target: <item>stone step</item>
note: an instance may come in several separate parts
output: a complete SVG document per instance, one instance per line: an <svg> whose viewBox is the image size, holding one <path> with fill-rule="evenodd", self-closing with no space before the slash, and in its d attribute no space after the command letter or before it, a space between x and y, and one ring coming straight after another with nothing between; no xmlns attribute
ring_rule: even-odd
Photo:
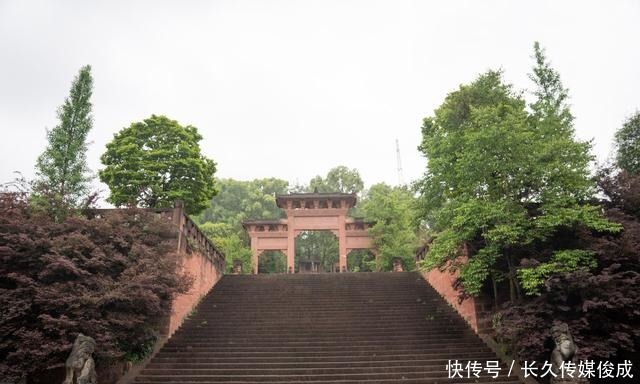
<svg viewBox="0 0 640 384"><path fill-rule="evenodd" d="M201 302L199 306L135 379L137 384L204 383L316 383L482 383L503 384L519 382L517 377L448 378L446 366L450 360L487 362L498 358L442 298L415 273L347 273L328 275L281 275L225 276Z"/></svg>
<svg viewBox="0 0 640 384"><path fill-rule="evenodd" d="M363 373L308 374L308 375L292 373L269 375L253 375L245 373L226 375L141 375L136 379L137 383L252 383L268 382L273 383L289 383L293 382L314 383L359 382L374 382L374 380L385 380L389 382L403 382L408 379L415 379L425 383L496 383L489 377L485 377L483 381L477 378L461 378L449 379L446 374L417 371L412 371L399 373L395 372ZM501 382L518 382L517 377L501 378Z"/></svg>
<svg viewBox="0 0 640 384"><path fill-rule="evenodd" d="M281 368L324 368L341 367L345 366L350 367L415 366L430 367L440 369L449 362L445 359L398 359L392 360L383 358L378 359L358 360L343 360L333 359L322 361L293 361L281 362L265 361L261 362L251 361L224 361L214 360L195 362L189 359L184 359L181 361L158 361L148 364L146 369L205 369L214 368L235 369L268 368L272 369ZM490 359L484 358L480 358L474 360L484 365ZM502 369L506 368L506 364L502 364Z"/></svg>
<svg viewBox="0 0 640 384"><path fill-rule="evenodd" d="M285 362L296 363L309 363L329 361L344 361L344 355L335 353L323 354L303 353L285 355L281 353L277 354L255 353L209 353L205 354L199 353L169 353L160 352L150 364L157 363L174 363L178 362L182 363L186 362L201 363L234 363L240 361L248 363L281 363ZM388 360L399 360L406 361L424 359L429 360L448 361L449 357L445 354L437 352L425 353L416 353L413 351L406 353L400 353L397 351L386 351L373 354L362 352L358 352L348 356L350 362ZM458 360L462 359L485 360L495 360L495 356L489 352L473 352L467 351L460 354Z"/></svg>

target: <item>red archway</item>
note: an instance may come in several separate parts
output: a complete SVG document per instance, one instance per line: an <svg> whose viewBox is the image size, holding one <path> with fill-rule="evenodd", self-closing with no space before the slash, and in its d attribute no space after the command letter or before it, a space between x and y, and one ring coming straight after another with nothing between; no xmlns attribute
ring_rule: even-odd
<svg viewBox="0 0 640 384"><path fill-rule="evenodd" d="M284 195L276 195L276 205L285 211L287 218L278 220L249 220L242 223L250 237L251 241L253 272L257 274L258 258L261 253L267 250L281 250L287 257L287 273L294 273L295 245L295 238L303 231L310 231L327 230L332 232L338 237L339 247L339 268L341 272L347 272L347 254L353 249L370 249L372 244L371 238L368 231L370 224L362 220L352 218L347 215L348 210L356 204L356 194L330 193L296 193Z"/></svg>

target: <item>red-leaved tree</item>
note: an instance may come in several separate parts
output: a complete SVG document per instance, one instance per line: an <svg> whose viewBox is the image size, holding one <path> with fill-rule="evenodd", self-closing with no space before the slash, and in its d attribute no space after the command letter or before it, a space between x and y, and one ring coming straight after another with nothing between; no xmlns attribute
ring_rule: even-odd
<svg viewBox="0 0 640 384"><path fill-rule="evenodd" d="M498 314L496 325L497 336L520 361L547 361L553 347L550 332L550 328L554 321L562 321L567 323L578 347L580 359L620 362L624 360L638 361L640 351L640 175L631 175L624 171L617 173L606 168L598 174L598 184L602 193L608 198L601 203L605 206L605 214L607 218L623 225L624 229L620 234L608 235L582 231L577 234L578 239L597 254L598 266L596 270L580 270L551 278L546 283L546 290L539 296L510 307ZM606 382L595 377L591 382ZM635 363L635 375L639 373Z"/></svg>
<svg viewBox="0 0 640 384"><path fill-rule="evenodd" d="M150 213L137 210L120 210L106 213L99 220L73 215L58 224L48 216L31 208L22 194L0 193L0 313L0 378L16 379L63 365L75 337L80 333L93 337L97 343L96 357L98 365L114 360L143 354L154 341L163 318L169 313L171 300L175 294L187 291L191 283L191 278L179 272L175 251L175 237L168 222Z"/></svg>

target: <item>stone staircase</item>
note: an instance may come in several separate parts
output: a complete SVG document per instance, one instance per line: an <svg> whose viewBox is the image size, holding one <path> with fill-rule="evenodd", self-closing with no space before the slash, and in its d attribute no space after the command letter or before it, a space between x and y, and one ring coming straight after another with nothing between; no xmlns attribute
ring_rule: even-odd
<svg viewBox="0 0 640 384"><path fill-rule="evenodd" d="M492 352L445 301L416 273L347 273L341 274L295 275L225 275L199 305L196 312L185 322L135 379L137 384L168 383L397 383L518 383L517 375L507 376L509 367L501 363L502 370L496 380L483 371L478 379L464 371L450 379L446 367L449 360L458 360L464 367L468 361L477 361L483 368L489 360L499 360Z"/></svg>

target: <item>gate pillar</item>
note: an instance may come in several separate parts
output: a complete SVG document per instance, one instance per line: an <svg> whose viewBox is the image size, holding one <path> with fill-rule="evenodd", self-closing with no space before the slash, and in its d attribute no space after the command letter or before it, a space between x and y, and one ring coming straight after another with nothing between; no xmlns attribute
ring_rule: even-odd
<svg viewBox="0 0 640 384"><path fill-rule="evenodd" d="M345 215L340 215L338 219L339 225L338 233L339 249L339 272L347 272L347 251L346 230L345 223L346 219Z"/></svg>

